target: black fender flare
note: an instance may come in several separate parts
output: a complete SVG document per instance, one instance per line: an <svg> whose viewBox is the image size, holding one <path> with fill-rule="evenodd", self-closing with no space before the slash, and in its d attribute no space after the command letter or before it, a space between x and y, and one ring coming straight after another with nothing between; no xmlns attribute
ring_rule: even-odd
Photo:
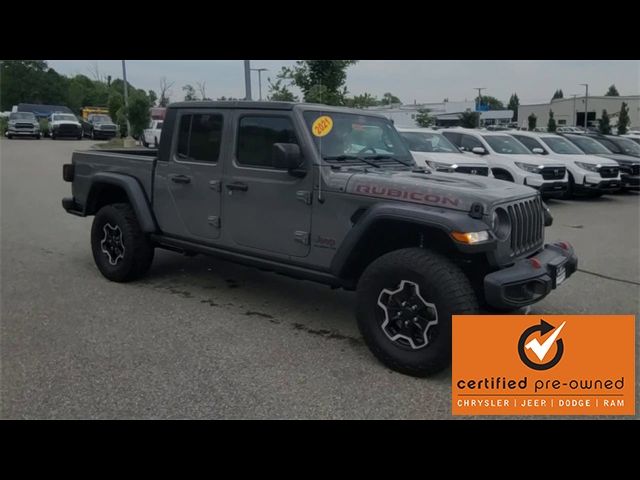
<svg viewBox="0 0 640 480"><path fill-rule="evenodd" d="M158 231L157 224L147 197L142 187L136 178L123 174L108 172L101 172L94 174L91 178L91 185L89 191L89 198L91 198L93 192L97 185L113 185L122 188L126 194L139 222L142 231L149 233L153 233ZM88 201L85 209L89 208Z"/></svg>
<svg viewBox="0 0 640 480"><path fill-rule="evenodd" d="M358 247L375 224L381 221L394 220L424 227L435 228L450 236L452 231L467 232L489 230L490 228L484 221L470 217L468 213L442 208L431 208L419 205L391 203L379 203L370 207L359 216L353 227L344 238L331 263L330 271L340 278L348 267L353 254L357 251ZM495 248L495 240L491 236L491 240L480 245L471 246L452 241L459 251L469 253L487 251Z"/></svg>

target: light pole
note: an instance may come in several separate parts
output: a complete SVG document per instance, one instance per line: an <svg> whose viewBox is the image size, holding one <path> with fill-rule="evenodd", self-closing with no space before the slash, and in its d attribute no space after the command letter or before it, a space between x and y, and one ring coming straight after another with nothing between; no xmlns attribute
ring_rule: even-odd
<svg viewBox="0 0 640 480"><path fill-rule="evenodd" d="M481 92L483 90L488 89L485 87L474 87L474 89L478 90L478 104L477 109L479 113L478 114L478 129L480 126L480 119L481 113L479 109L480 109L482 99Z"/></svg>
<svg viewBox="0 0 640 480"><path fill-rule="evenodd" d="M245 96L245 100L252 100L251 93L251 82L250 69L251 71L250 64L250 60L244 60L244 64L245 84L245 89L246 93Z"/></svg>
<svg viewBox="0 0 640 480"><path fill-rule="evenodd" d="M126 69L125 60L122 60L123 77L124 85L124 99L126 115L127 131L127 139L131 138L131 128L129 119L128 100L128 91L127 84Z"/></svg>
<svg viewBox="0 0 640 480"><path fill-rule="evenodd" d="M249 69L252 71L256 71L258 72L259 82L259 98L260 102L262 100L261 87L261 72L269 70L266 68L253 68Z"/></svg>
<svg viewBox="0 0 640 480"><path fill-rule="evenodd" d="M587 131L588 127L588 84L584 83L579 85L585 86L586 90L585 97L585 115L584 124L585 132Z"/></svg>

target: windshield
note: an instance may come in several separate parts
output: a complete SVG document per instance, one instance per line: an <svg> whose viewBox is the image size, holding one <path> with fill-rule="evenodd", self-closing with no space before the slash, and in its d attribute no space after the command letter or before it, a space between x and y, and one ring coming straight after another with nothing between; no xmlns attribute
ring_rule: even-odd
<svg viewBox="0 0 640 480"><path fill-rule="evenodd" d="M601 155L611 154L612 152L604 146L598 142L588 137L579 136L581 137L571 137L571 141L577 145L582 151L588 154Z"/></svg>
<svg viewBox="0 0 640 480"><path fill-rule="evenodd" d="M404 139L411 151L422 152L451 153L459 152L459 150L448 140L441 134L426 132L399 132L401 137Z"/></svg>
<svg viewBox="0 0 640 480"><path fill-rule="evenodd" d="M12 120L26 120L35 121L35 116L33 113L27 112L15 112L10 114L9 119Z"/></svg>
<svg viewBox="0 0 640 480"><path fill-rule="evenodd" d="M111 118L107 115L93 115L90 119L94 122L107 123L112 123L112 122Z"/></svg>
<svg viewBox="0 0 640 480"><path fill-rule="evenodd" d="M505 135L483 135L483 137L495 152L501 154L531 154L531 152L521 143L512 137Z"/></svg>
<svg viewBox="0 0 640 480"><path fill-rule="evenodd" d="M77 120L75 116L70 114L58 114L52 116L52 120L55 121L72 121L76 122Z"/></svg>
<svg viewBox="0 0 640 480"><path fill-rule="evenodd" d="M313 136L314 142L323 158L330 159L346 155L366 158L383 155L388 156L413 164L413 159L409 151L390 121L384 118L356 114L333 112L307 111L303 113L305 121Z"/></svg>
<svg viewBox="0 0 640 480"><path fill-rule="evenodd" d="M615 142L622 151L622 153L629 155L636 156L640 156L640 146L631 140L624 138L615 138Z"/></svg>
<svg viewBox="0 0 640 480"><path fill-rule="evenodd" d="M547 144L552 151L558 154L577 155L583 155L584 153L578 148L573 144L564 138L558 137L542 137L541 140L546 144Z"/></svg>

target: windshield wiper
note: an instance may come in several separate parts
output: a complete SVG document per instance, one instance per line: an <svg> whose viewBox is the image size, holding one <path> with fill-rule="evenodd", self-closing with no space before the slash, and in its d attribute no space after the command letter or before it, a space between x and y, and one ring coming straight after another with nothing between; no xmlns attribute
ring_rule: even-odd
<svg viewBox="0 0 640 480"><path fill-rule="evenodd" d="M414 166L413 164L400 159L394 157L390 155L378 154L377 155L364 157L364 158L375 160L391 159L406 166L412 167Z"/></svg>
<svg viewBox="0 0 640 480"><path fill-rule="evenodd" d="M328 156L324 157L325 160L334 161L356 160L361 161L376 168L380 168L380 165L368 160L364 157L352 155L343 154L343 155L332 156Z"/></svg>

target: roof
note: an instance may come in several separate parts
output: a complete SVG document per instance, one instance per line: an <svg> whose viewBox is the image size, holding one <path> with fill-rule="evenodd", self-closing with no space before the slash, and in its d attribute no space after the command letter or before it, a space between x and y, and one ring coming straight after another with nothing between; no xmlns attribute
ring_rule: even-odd
<svg viewBox="0 0 640 480"><path fill-rule="evenodd" d="M17 107L17 112L31 112L39 116L48 116L53 113L67 113L74 114L67 106L36 104L20 103Z"/></svg>
<svg viewBox="0 0 640 480"><path fill-rule="evenodd" d="M236 109L292 110L296 109L315 110L320 111L349 113L386 118L384 115L367 110L358 109L321 104L311 103L287 102L257 101L247 101L241 100L239 101L190 101L173 103L168 106L167 109L188 108L192 109L203 108Z"/></svg>

